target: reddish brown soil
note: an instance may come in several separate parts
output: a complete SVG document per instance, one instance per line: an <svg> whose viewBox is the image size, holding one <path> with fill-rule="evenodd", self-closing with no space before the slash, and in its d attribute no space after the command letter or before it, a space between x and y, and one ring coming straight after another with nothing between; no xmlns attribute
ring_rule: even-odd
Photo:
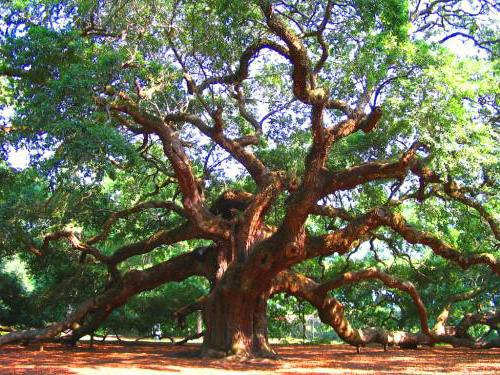
<svg viewBox="0 0 500 375"><path fill-rule="evenodd" d="M321 375L332 374L365 374L369 373L384 374L440 374L444 373L463 374L500 374L500 349L480 350L468 350L440 347L432 349L405 350L390 348L388 353L377 347L366 348L358 355L354 348L345 345L277 346L281 360L248 360L244 361L226 360L206 360L198 358L199 346L189 345L182 347L175 347L165 344L122 345L117 343L96 344L95 349L90 349L86 343L76 348L65 348L57 344L45 344L42 352L38 346L23 347L9 346L0 348L0 374L25 374L34 375L45 374L126 375L193 374L274 374L278 375L309 374Z"/></svg>

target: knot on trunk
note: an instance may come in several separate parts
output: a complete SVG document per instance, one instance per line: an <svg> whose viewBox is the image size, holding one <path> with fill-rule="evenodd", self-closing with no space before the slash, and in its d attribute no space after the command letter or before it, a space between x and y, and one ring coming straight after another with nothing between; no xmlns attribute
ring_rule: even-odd
<svg viewBox="0 0 500 375"><path fill-rule="evenodd" d="M300 248L297 244L293 243L290 244L285 247L285 254L287 258L293 258L297 257L300 253Z"/></svg>
<svg viewBox="0 0 500 375"><path fill-rule="evenodd" d="M271 255L269 254L264 254L262 257L260 262L262 267L264 270L268 270L271 268L273 259Z"/></svg>

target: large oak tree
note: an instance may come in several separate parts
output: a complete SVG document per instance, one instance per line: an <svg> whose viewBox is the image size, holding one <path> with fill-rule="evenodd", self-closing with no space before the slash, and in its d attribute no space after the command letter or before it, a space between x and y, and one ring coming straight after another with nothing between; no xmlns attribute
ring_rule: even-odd
<svg viewBox="0 0 500 375"><path fill-rule="evenodd" d="M481 323L498 330L499 227L498 222L498 24L498 5L488 0L382 1L331 1L33 0L4 2L0 9L4 21L1 25L0 68L3 112L0 214L2 256L21 253L41 270L60 257L92 275L101 268L102 284L63 321L38 329L15 332L0 337L0 344L53 337L70 328L72 342L97 329L112 312L138 293L197 275L209 281L209 293L176 312L180 322L190 313L201 309L205 326L202 355L275 355L268 341L267 301L282 291L310 303L343 340L358 347L371 343L406 346L431 345L441 342L470 347L497 346L499 339L472 338L468 328ZM342 287L377 279L386 288L407 295L421 326L418 332L352 326L338 292ZM487 301L448 327L454 304L480 297ZM28 149L32 160L28 169L16 170L6 162L14 149ZM445 298L423 298L418 286L426 284L427 291L449 281L457 290ZM312 261L334 271L321 275L306 274ZM146 254L163 254L142 267L132 261ZM359 250L365 269L348 261ZM343 267L329 267L342 258ZM170 256L170 248L184 249ZM406 273L397 272L406 263Z"/></svg>

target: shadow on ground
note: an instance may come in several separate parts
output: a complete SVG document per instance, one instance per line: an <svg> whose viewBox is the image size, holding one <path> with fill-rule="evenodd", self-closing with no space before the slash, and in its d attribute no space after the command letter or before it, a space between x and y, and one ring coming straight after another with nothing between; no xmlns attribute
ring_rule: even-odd
<svg viewBox="0 0 500 375"><path fill-rule="evenodd" d="M191 345L177 347L167 344L144 343L132 345L125 345L118 343L97 343L91 350L86 343L74 348L69 348L56 344L45 344L42 352L39 345L26 347L16 346L7 346L0 349L0 374L16 375L25 374L31 375L48 374L114 375L137 374L141 375L176 374L239 374L237 373L287 375L310 374L318 375L335 374L364 374L372 372L379 374L430 374L441 373L468 374L472 373L493 374L500 374L500 349L478 350L466 350L447 347L427 348L415 350L405 350L393 348L386 352L377 347L366 348L358 355L354 348L346 345L276 346L282 359L278 360L253 359L240 362L232 360L208 360L199 358L199 345Z"/></svg>

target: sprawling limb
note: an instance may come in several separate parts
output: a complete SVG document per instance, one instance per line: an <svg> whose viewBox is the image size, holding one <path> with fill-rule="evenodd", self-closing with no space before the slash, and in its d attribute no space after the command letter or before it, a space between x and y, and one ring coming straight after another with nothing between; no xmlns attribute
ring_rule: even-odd
<svg viewBox="0 0 500 375"><path fill-rule="evenodd" d="M323 128L321 119L316 119L315 115L321 116L320 112L316 114L317 109L313 107L313 130L315 141L306 161L309 167L301 187L291 197L288 203L287 211L282 225L278 231L286 241L294 242L306 218L317 209L316 203L318 199L339 190L347 190L370 181L382 179L402 179L417 159L417 150L423 146L418 143L413 144L408 151L404 153L398 161L390 163L373 162L364 164L340 171L327 171L323 168L330 138ZM357 226L355 232L349 234L349 240L352 244L362 235L381 224L381 220L374 217L382 212L376 210L366 217L366 226ZM342 246L346 252L349 246L345 246L345 239L339 242L338 233L327 238L328 246L319 245L322 251L342 251ZM312 255L308 249L308 258ZM328 249L331 245L336 249ZM316 245L311 249L318 249Z"/></svg>
<svg viewBox="0 0 500 375"><path fill-rule="evenodd" d="M0 345L15 342L31 340L39 340L53 337L65 330L70 329L75 330L76 339L95 330L100 323L110 314L112 310L126 303L130 297L140 292L152 289L167 282L180 281L195 275L213 278L213 269L215 265L215 247L197 249L189 253L183 254L157 265L141 271L135 270L128 271L123 277L121 281L112 286L99 296L88 300L84 302L62 322L53 324L46 328L14 332L0 337ZM80 322L84 320L88 314L92 314L90 324L79 327Z"/></svg>
<svg viewBox="0 0 500 375"><path fill-rule="evenodd" d="M286 292L299 298L306 300L318 309L320 319L325 323L331 325L343 340L357 347L366 345L370 343L379 343L383 345L399 345L403 346L422 345L430 345L434 342L427 323L427 313L418 293L411 283L402 282L372 267L371 269L344 274L339 278L323 284L318 284L306 276L288 271L284 271L278 275L273 284L272 293ZM415 303L419 306L418 311L423 333L413 333L398 331L388 331L382 328L376 328L354 329L344 315L344 307L338 300L328 295L328 291L349 283L370 279L378 279L388 286L402 290L410 294Z"/></svg>
<svg viewBox="0 0 500 375"><path fill-rule="evenodd" d="M408 170L417 162L417 151L423 146L419 143L414 143L396 162L372 162L366 163L339 171L324 171L321 176L323 183L321 195L325 196L336 191L353 189L355 187L370 181L389 179L402 179L408 174Z"/></svg>
<svg viewBox="0 0 500 375"><path fill-rule="evenodd" d="M94 300L90 299L81 304L76 311L70 314L66 319L61 322L55 323L45 328L39 329L35 329L13 332L0 337L0 345L16 342L21 342L33 340L40 340L53 337L68 329L72 329L80 321L90 312L95 308Z"/></svg>
<svg viewBox="0 0 500 375"><path fill-rule="evenodd" d="M488 266L498 275L500 275L500 262L492 254L486 253L475 254L473 253L462 253L458 251L450 245L431 234L417 229L409 225L401 214L391 212L387 207L379 207L362 216L350 220L348 216L341 211L343 218L349 220L350 223L343 229L329 234L308 239L307 258L314 257L321 255L325 255L335 252L342 254L349 250L353 245L366 238L371 231L381 226L385 226L389 227L399 234L408 242L412 244L420 244L428 246L435 254L452 261L465 270L476 264L483 264ZM315 207L315 213L329 213L338 214L333 210L323 209Z"/></svg>
<svg viewBox="0 0 500 375"><path fill-rule="evenodd" d="M424 304L414 285L412 283L405 281L401 281L373 267L361 271L345 273L338 278L323 283L317 287L316 292L326 294L328 291L339 288L348 284L354 283L365 280L376 279L385 284L386 286L400 290L409 294L416 306L420 321L422 332L428 335L430 334L427 312Z"/></svg>
<svg viewBox="0 0 500 375"><path fill-rule="evenodd" d="M98 249L79 239L74 231L68 229L54 232L47 234L44 238L42 249L46 248L50 242L64 239L68 241L73 248L82 252L82 254L91 254L98 260L107 265L110 272L117 277L116 265L121 262L133 256L139 255L147 253L160 246L167 245L195 238L201 238L203 234L188 222L169 230L160 230L143 240L130 244L125 245L115 250L113 254L108 256L101 253ZM109 229L105 227L102 233L90 239L94 243L102 237L106 236ZM107 224L111 225L112 220L108 220ZM41 255L44 251L39 251Z"/></svg>
<svg viewBox="0 0 500 375"><path fill-rule="evenodd" d="M94 258L106 264L115 264L125 259L123 254L132 253L131 248L134 247L149 251L158 246L189 239L198 234L191 225L186 225L169 232L164 230L156 233L152 237L133 245L129 245L117 250L114 255L110 256L103 255L96 247L92 246L107 239L112 227L118 219L125 218L133 214L149 209L161 209L172 210L183 216L184 210L173 202L159 201L147 201L136 205L130 208L112 213L104 224L100 233L86 240L82 240L77 237L77 233L70 229L65 229L50 233L44 236L43 242L40 254L48 247L50 242L65 239L75 249L85 253L92 254ZM178 233L179 229L183 229L181 237Z"/></svg>
<svg viewBox="0 0 500 375"><path fill-rule="evenodd" d="M472 313L466 314L456 327L455 336L462 338L470 338L468 333L468 329L473 326L479 324L487 325L493 328L498 329L500 322L500 309L495 311L491 311Z"/></svg>
<svg viewBox="0 0 500 375"><path fill-rule="evenodd" d="M398 345L404 347L414 347L418 345L432 345L438 342L450 343L455 346L462 346L474 348L498 346L498 340L487 341L483 340L476 341L464 334L460 337L458 333L454 336L438 333L429 329L428 318L425 306L414 286L408 282L401 281L375 268L371 268L356 272L348 272L333 280L320 284L305 276L289 271L283 271L274 279L270 294L285 292L298 298L306 300L318 309L320 319L325 323L331 325L343 340L357 347L366 345L370 343L379 343L385 346L390 345ZM399 331L388 331L382 328L376 328L354 329L344 317L344 307L338 300L328 295L329 291L348 284L371 279L377 279L389 287L398 289L409 294L417 307L422 333L414 333ZM485 313L471 314L465 317L459 325L466 330L474 324L481 324L496 325L500 320L500 314L496 311Z"/></svg>
<svg viewBox="0 0 500 375"><path fill-rule="evenodd" d="M472 266L478 264L484 264L488 266L498 275L500 275L500 261L491 254L485 253L476 254L472 253L465 254L458 251L448 244L429 233L418 230L407 224L404 218L399 214L390 214L383 217L383 223L390 227L404 238L408 242L414 244L422 244L431 248L435 254L452 261L457 264L463 269L467 269Z"/></svg>
<svg viewBox="0 0 500 375"><path fill-rule="evenodd" d="M195 238L201 238L202 236L199 230L196 229L190 222L186 222L175 227L169 230L163 229L156 232L147 238L143 240L130 244L125 245L117 249L109 258L109 263L113 264L117 264L133 256L139 255L147 253L160 246L167 245Z"/></svg>

